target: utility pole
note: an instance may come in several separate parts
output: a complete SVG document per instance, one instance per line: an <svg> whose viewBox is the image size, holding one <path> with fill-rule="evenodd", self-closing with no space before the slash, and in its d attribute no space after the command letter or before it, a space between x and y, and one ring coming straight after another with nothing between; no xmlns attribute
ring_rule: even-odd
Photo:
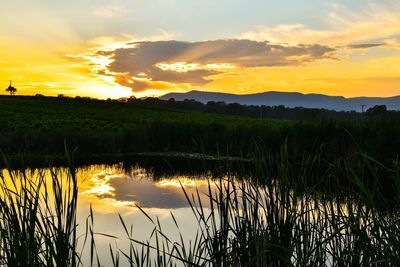
<svg viewBox="0 0 400 267"><path fill-rule="evenodd" d="M364 110L366 106L365 104L361 105L360 105L362 109L362 113L364 113Z"/></svg>

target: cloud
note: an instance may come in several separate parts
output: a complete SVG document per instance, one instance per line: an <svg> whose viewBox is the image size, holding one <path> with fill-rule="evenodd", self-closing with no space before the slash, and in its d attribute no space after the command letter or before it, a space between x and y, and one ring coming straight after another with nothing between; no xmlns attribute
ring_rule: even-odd
<svg viewBox="0 0 400 267"><path fill-rule="evenodd" d="M195 42L163 41L130 42L128 47L119 48L112 51L111 62L107 67L107 72L115 76L118 83L131 88L135 91L141 91L149 89L167 89L177 84L188 84L194 86L202 86L212 81L212 76L226 72L234 68L250 68L295 65L326 58L333 58L335 49L325 45L298 45L292 46L271 44L267 42L234 39L230 40L219 40ZM104 56L104 51L97 51L98 56Z"/></svg>
<svg viewBox="0 0 400 267"><path fill-rule="evenodd" d="M385 43L380 43L378 44L355 44L347 45L346 48L351 49L367 49L377 47L387 46L386 45Z"/></svg>
<svg viewBox="0 0 400 267"><path fill-rule="evenodd" d="M261 27L257 30L247 32L237 36L237 39L190 42L174 41L166 36L161 39L154 38L145 40L134 38L130 41L113 42L109 45L97 48L90 57L93 64L91 68L95 74L103 77L107 80L112 79L118 84L130 88L135 92L142 92L148 90L183 90L183 88L202 87L222 76L226 77L237 74L239 70L259 68L301 65L323 59L336 59L341 58L352 50L367 50L373 48L399 48L400 24L400 4L395 1L390 1L388 5L368 3L360 11L352 11L341 5L326 5L330 10L326 15L321 27L314 28L301 24L266 26Z"/></svg>
<svg viewBox="0 0 400 267"><path fill-rule="evenodd" d="M127 73L120 73L122 74L117 74L114 76L115 82L122 86L134 89L137 91L143 91L149 88L157 90L165 90L174 87L174 85L170 83L161 81L154 81L144 78L139 78L133 77Z"/></svg>
<svg viewBox="0 0 400 267"><path fill-rule="evenodd" d="M333 9L325 15L325 20L322 24L327 26L321 29L314 28L301 24L294 24L270 26L262 26L257 30L250 31L239 35L238 38L243 38L260 41L267 40L277 43L287 43L292 44L301 43L312 44L316 43L326 45L346 45L354 43L369 43L370 40L380 40L392 36L400 34L400 3L391 0L391 4L386 5L373 3L365 5L363 9L357 12L351 11L340 5L335 5L329 6Z"/></svg>
<svg viewBox="0 0 400 267"><path fill-rule="evenodd" d="M93 183L91 188L83 192L83 194L111 201L113 203L134 206L132 205L137 204L144 208L155 208L170 209L183 208L188 206L187 200L182 191L181 185L185 187L186 193L190 195L197 192L201 192L199 196L202 202L207 203L207 193L210 186L213 191L215 189L215 185L206 181L196 180L190 178L186 179L181 177L177 178L163 178L156 181L153 181L151 176L147 177L134 175L130 176L122 175L116 175L114 176L101 174L93 177L91 182ZM205 208L210 206L205 204ZM195 206L199 203L193 203Z"/></svg>
<svg viewBox="0 0 400 267"><path fill-rule="evenodd" d="M115 6L103 6L93 9L92 13L95 17L104 18L108 18L121 17L126 15L131 11L126 9L125 9Z"/></svg>

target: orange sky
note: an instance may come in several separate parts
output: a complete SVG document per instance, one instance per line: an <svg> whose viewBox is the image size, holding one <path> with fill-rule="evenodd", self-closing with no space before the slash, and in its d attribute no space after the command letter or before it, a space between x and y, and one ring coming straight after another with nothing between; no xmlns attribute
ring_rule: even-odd
<svg viewBox="0 0 400 267"><path fill-rule="evenodd" d="M21 16L17 22L13 12L0 17L0 71L0 88L6 88L11 78L19 94L30 95L39 94L50 95L88 96L99 98L115 98L131 96L157 96L173 91L201 90L242 94L269 91L284 91L347 96L387 96L400 95L400 4L395 1L385 1L363 5L346 6L345 2L324 6L324 10L308 19L305 10L302 17L291 17L289 9L286 20L256 24L250 16L243 18L243 30L227 25L226 29L219 34L211 29L221 27L206 24L196 30L188 26L196 24L196 16L186 25L175 23L174 12L179 11L180 6L165 6L171 15L149 24L145 15L134 20L129 14L139 8L148 8L120 0L113 6L109 6L100 1L94 6L83 4L79 12L72 3L70 9L66 6L62 7L57 4L45 6L24 5L23 1L1 3L12 10L19 10ZM197 7L205 12L214 23L226 20L209 11L210 7L205 4ZM181 7L189 12L191 5ZM144 32L136 29L141 25ZM268 11L268 4L263 7Z"/></svg>

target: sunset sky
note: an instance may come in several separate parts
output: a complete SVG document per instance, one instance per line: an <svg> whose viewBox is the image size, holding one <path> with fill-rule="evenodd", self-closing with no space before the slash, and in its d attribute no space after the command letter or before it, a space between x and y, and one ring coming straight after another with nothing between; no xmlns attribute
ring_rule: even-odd
<svg viewBox="0 0 400 267"><path fill-rule="evenodd" d="M19 94L31 94L82 96L101 98L156 96L171 92L183 92L191 90L199 90L242 94L269 91L281 91L351 96L387 96L400 95L400 0L369 1L365 0L282 0L278 1L262 0L128 0L106 1L2 0L1 4L0 29L0 88L3 94L11 79Z"/></svg>

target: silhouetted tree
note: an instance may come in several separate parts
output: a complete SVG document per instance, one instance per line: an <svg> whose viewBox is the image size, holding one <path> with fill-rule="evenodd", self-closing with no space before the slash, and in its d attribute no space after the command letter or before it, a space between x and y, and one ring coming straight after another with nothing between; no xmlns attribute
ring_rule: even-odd
<svg viewBox="0 0 400 267"><path fill-rule="evenodd" d="M10 79L10 84L6 89L6 91L10 93L10 95L16 95L14 94L18 91L17 90L16 88L12 86L12 82Z"/></svg>
<svg viewBox="0 0 400 267"><path fill-rule="evenodd" d="M376 105L373 107L368 109L366 112L368 115L376 115L385 113L387 110L387 109L386 105Z"/></svg>
<svg viewBox="0 0 400 267"><path fill-rule="evenodd" d="M225 102L221 102L209 101L206 105L206 110L207 112L216 113L224 113L225 111L226 104Z"/></svg>
<svg viewBox="0 0 400 267"><path fill-rule="evenodd" d="M243 105L236 103L230 103L210 101L205 104L201 102L192 99L178 100L172 98L168 100L164 100L152 97L149 97L145 99L130 99L129 103L141 106L163 108L176 109L189 111L236 115L265 119L269 118L274 119L303 120L339 119L353 119L362 115L354 111L347 112L343 111L338 111L323 109L297 107L293 108L282 106L271 106Z"/></svg>
<svg viewBox="0 0 400 267"><path fill-rule="evenodd" d="M136 97L132 95L133 96L130 96L127 100L128 103L132 103L136 101L137 98Z"/></svg>
<svg viewBox="0 0 400 267"><path fill-rule="evenodd" d="M242 105L241 105L238 103L231 103L226 106L226 107L228 114L235 115L239 115L243 112Z"/></svg>

